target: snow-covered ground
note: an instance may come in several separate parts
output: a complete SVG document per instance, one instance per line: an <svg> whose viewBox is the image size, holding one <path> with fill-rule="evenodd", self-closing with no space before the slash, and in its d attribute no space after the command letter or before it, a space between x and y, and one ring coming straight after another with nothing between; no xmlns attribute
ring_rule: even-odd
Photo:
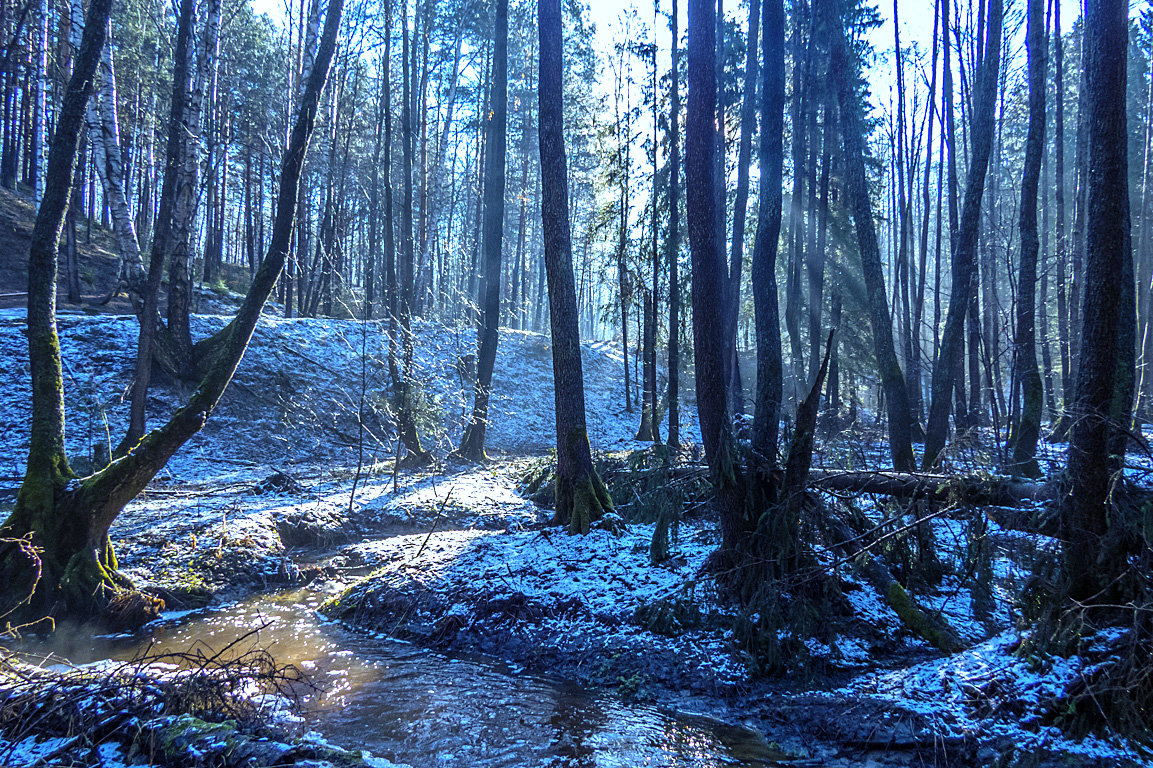
<svg viewBox="0 0 1153 768"><path fill-rule="evenodd" d="M222 403L204 430L176 455L159 481L190 483L252 476L254 466L355 465L362 385L366 452L370 458L387 459L395 453L387 391L388 339L384 323L323 319L286 319L267 316L260 321L248 351ZM131 316L61 315L58 322L66 381L67 445L71 457L91 458L98 442L117 444L127 423L128 400L138 327ZM554 404L549 336L502 329L492 391L487 446L491 456L540 454L555 446ZM475 352L475 330L414 321L415 373L425 403L418 418L423 440L444 454L456 444L471 412L472 385L461 373L461 358ZM22 474L30 415L29 373L23 309L0 311L0 405L0 475L16 478ZM594 450L631 448L640 414L625 412L620 354L610 344L585 344L583 350L588 431ZM150 391L149 426L157 426L181 403L188 388L163 382ZM201 339L222 328L227 316L193 316L193 337ZM683 439L700 441L693 408L683 408Z"/></svg>
<svg viewBox="0 0 1153 768"><path fill-rule="evenodd" d="M575 538L545 524L549 515L516 493L524 456L542 454L554 446L553 391L548 337L525 332L502 330L493 388L487 451L499 460L481 467L442 463L418 473L392 474L393 439L386 384L388 337L378 322L264 318L221 408L150 489L129 505L112 530L122 566L137 582L190 605L223 594L315 579L327 589L353 584L331 611L361 627L442 647L491 653L518 664L620 689L633 696L704 696L728 717L747 716L766 726L776 717L815 718L815 710L831 713L823 725L790 728L881 751L884 738L908 748L966 749L970 765L1021 749L1045 756L1051 765L1137 765L1145 758L1127 743L1099 738L1073 741L1029 714L1029 702L1056 695L1080 672L1075 665L1017 657L1017 599L1031 553L1054 543L985 521L978 530L968 512L933 519L931 526L949 571L941 584L914 595L925 609L946 618L971 647L944 659L911 635L875 588L830 552L818 552L826 565L835 561L846 615L827 617L829 631L803 642L806 672L771 684L751 679L732 629L735 609L719 600L702 566L717 544L715 521L699 517L684 524L666 562L654 566L648 559L654 524L636 524ZM68 315L60 318L69 425L68 448L80 467L100 441L116 444L125 424L137 326L132 317ZM475 331L416 322L416 376L422 390L421 436L443 458L455 443L470 412L471 389L461 372L461 358L474 351ZM5 312L0 321L0 480L15 488L23 469L29 413L28 368L22 312ZM622 451L643 447L632 439L639 415L623 412L622 359L610 344L584 345L586 408L593 448ZM836 434L822 442L818 462L846 467L884 467L888 450L876 440ZM969 554L976 539L987 548L992 601L971 591ZM186 391L161 383L149 399L155 425L179 405ZM196 316L193 335L204 337L228 322L224 316ZM351 492L362 420L367 471ZM874 523L894 512L865 497L857 506ZM700 441L691 405L683 409L686 439ZM1043 464L1058 466L1064 446L1043 447ZM20 742L21 753L41 755L51 744ZM1128 472L1135 477L1149 475L1149 460L1139 459ZM989 699L1024 702L1023 707L990 708ZM363 388L366 416L357 419Z"/></svg>

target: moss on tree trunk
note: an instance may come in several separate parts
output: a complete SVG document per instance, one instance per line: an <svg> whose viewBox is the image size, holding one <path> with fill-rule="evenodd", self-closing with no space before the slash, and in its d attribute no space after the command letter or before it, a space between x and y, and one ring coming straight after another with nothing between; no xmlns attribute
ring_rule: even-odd
<svg viewBox="0 0 1153 768"><path fill-rule="evenodd" d="M128 453L89 477L76 479L65 456L63 379L55 314L56 258L86 104L105 37L112 0L92 0L72 75L66 89L49 157L44 197L37 215L29 253L28 330L32 383L32 428L27 469L15 508L0 529L4 542L0 549L0 607L9 623L53 617L98 618L117 626L134 626L157 614L163 603L136 591L121 573L107 533L124 506L139 494L174 455L201 428L218 403L243 356L264 306L283 268L293 227L299 180L320 97L335 47L343 1L331 0L314 63L303 90L300 105L282 163L272 242L244 302L224 333L220 353L188 402L164 425L133 445Z"/></svg>
<svg viewBox="0 0 1153 768"><path fill-rule="evenodd" d="M567 526L571 534L588 534L592 523L613 509L613 502L605 484L592 465L586 437L583 450L588 462L578 461L576 467L564 470L558 460L555 493L556 503L555 524ZM573 453L580 456L579 446L574 446Z"/></svg>

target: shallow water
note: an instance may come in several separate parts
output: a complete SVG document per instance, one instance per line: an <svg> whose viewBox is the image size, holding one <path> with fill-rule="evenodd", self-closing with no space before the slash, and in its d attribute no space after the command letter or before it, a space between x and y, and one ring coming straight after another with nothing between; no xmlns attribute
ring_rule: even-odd
<svg viewBox="0 0 1153 768"><path fill-rule="evenodd" d="M293 664L305 672L317 687L303 696L304 727L340 747L368 750L378 756L417 767L522 768L533 766L611 767L662 766L681 768L774 765L781 757L755 731L697 716L668 712L649 706L623 703L615 696L527 673L493 659L442 655L405 642L367 636L324 618L314 611L325 595L312 590L257 595L233 604L160 620L138 635L90 638L59 632L50 647L25 646L26 652L51 652L74 663L130 658L146 650L154 652L185 651L196 645L217 650L259 628L237 648L266 648L281 663Z"/></svg>

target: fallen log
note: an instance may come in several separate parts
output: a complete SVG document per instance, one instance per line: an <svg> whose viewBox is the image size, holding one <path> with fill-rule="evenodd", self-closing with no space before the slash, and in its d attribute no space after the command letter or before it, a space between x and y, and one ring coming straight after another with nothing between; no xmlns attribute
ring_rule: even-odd
<svg viewBox="0 0 1153 768"><path fill-rule="evenodd" d="M940 615L929 613L922 609L881 560L873 555L848 526L830 511L825 510L820 522L830 537L833 549L844 558L853 562L859 574L871 585L893 610L904 625L914 634L945 653L955 653L966 647L955 629Z"/></svg>
<svg viewBox="0 0 1153 768"><path fill-rule="evenodd" d="M916 473L889 471L853 471L814 469L809 472L809 487L824 491L854 493L876 493L900 498L963 503L972 505L1015 506L1025 501L1041 501L1054 499L1055 490L1052 484L1033 482L1007 477L975 474L971 475L959 475Z"/></svg>

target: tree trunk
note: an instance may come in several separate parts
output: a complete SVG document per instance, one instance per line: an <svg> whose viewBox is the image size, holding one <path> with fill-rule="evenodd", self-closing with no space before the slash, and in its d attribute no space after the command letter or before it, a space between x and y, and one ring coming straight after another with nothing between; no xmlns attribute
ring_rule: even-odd
<svg viewBox="0 0 1153 768"><path fill-rule="evenodd" d="M737 323L740 312L740 294L744 263L745 228L748 201L752 140L756 114L758 43L760 0L750 0L746 46L746 55L741 114L741 129L738 146L737 183L733 214L733 224L726 307L726 341L731 353L728 384L733 414L741 413L743 409L739 363L737 352Z"/></svg>
<svg viewBox="0 0 1153 768"><path fill-rule="evenodd" d="M804 256L804 165L809 137L805 118L813 85L809 81L813 48L812 44L805 45L802 30L808 25L804 3L796 2L793 6L792 31L792 80L791 139L792 191L790 202L788 230L789 247L785 291L785 323L789 341L792 382L790 401L795 401L799 382L804 376L803 341L801 331L801 266Z"/></svg>
<svg viewBox="0 0 1153 768"><path fill-rule="evenodd" d="M1127 4L1121 0L1087 0L1085 23L1086 51L1087 163L1085 291L1082 339L1093 341L1080 346L1067 466L1068 491L1062 507L1062 531L1071 599L1083 602L1096 599L1111 602L1107 590L1115 572L1126 567L1125 558L1106 549L1105 538L1110 528L1110 436L1115 425L1113 411L1119 361L1127 356L1118 349L1124 325L1134 323L1133 306L1117 300L1117 278L1126 274L1126 261L1131 263L1127 185L1126 59L1115 54L1127 50Z"/></svg>
<svg viewBox="0 0 1153 768"><path fill-rule="evenodd" d="M890 449L895 469L906 471L914 467L911 416L905 380L898 362L893 341L891 317L886 297L881 260L867 184L864 143L865 132L860 95L857 91L857 63L853 60L842 22L838 19L831 30L830 78L837 83L841 120L841 132L845 153L846 170L845 191L852 211L867 292L875 355L880 370L889 422Z"/></svg>
<svg viewBox="0 0 1153 768"><path fill-rule="evenodd" d="M538 11L540 55L538 84L539 114L538 124L542 182L541 204L552 341L557 440L556 501L556 521L575 533L587 533L592 521L612 507L612 501L593 466L586 428L581 353L578 329L575 284L573 275L566 158L563 127L563 44L560 0L539 0Z"/></svg>
<svg viewBox="0 0 1153 768"><path fill-rule="evenodd" d="M1070 361L1070 341L1067 290L1068 258L1068 245L1066 237L1066 217L1065 194L1066 175L1064 160L1064 43L1061 35L1060 4L1054 6L1053 52L1054 56L1054 147L1055 179L1054 191L1056 238L1056 263L1057 321L1060 367L1062 415L1066 412L1072 400L1072 375Z"/></svg>
<svg viewBox="0 0 1153 768"><path fill-rule="evenodd" d="M155 344L159 323L159 290L165 261L171 249L173 212L179 171L183 153L182 147L183 137L182 124L190 78L189 52L194 14L194 0L181 0L174 55L173 86L168 125L166 158L158 213L155 221L140 323L129 427L115 454L124 455L145 435L147 394L150 383Z"/></svg>
<svg viewBox="0 0 1153 768"><path fill-rule="evenodd" d="M507 117L508 0L497 0L495 25L492 82L492 109L488 114L489 124L486 130L487 143L484 197L484 220L483 225L485 278L473 410L471 420L465 429L459 451L461 456L471 461L485 460L484 446L492 376L495 363L499 331L501 274L501 260L504 220L505 174Z"/></svg>
<svg viewBox="0 0 1153 768"><path fill-rule="evenodd" d="M201 127L205 87L216 62L222 0L208 0L204 30L194 72L190 72L190 86L186 107L182 114L182 166L179 172L173 211L173 239L169 253L167 327L174 359L172 363L177 374L183 377L194 377L197 372L190 325L193 273L193 241L199 197L201 153ZM192 45L187 54L192 67Z"/></svg>
<svg viewBox="0 0 1153 768"><path fill-rule="evenodd" d="M934 24L931 67L932 71L927 106L927 136L925 146L925 167L922 189L922 217L920 237L920 272L916 300L914 304L912 322L915 331L913 357L909 364L915 373L907 377L916 383L917 391L915 397L917 402L913 416L918 422L923 416L923 353L920 341L924 309L928 259L930 214L931 210L930 184L933 161L933 139L934 117L937 111L936 105L938 57L940 46L939 32L941 0L934 0ZM940 208L938 203L937 218L938 247L935 262L935 274L939 277L940 255L939 247L941 227ZM936 283L934 295L935 307L939 307L939 278ZM936 311L934 321L933 332L935 343L940 311ZM939 172L938 181L938 201L941 195ZM938 163L943 164L945 157L938 155ZM941 132L944 136L944 125L942 120Z"/></svg>
<svg viewBox="0 0 1153 768"><path fill-rule="evenodd" d="M1043 385L1037 365L1036 350L1034 286L1036 282L1038 258L1037 199L1044 142L1046 113L1045 96L1047 67L1044 0L1029 0L1027 6L1027 33L1029 96L1029 121L1022 186L1019 225L1021 243L1020 274L1018 282L1016 332L1014 355L1015 378L1021 389L1022 403L1010 437L1013 470L1029 476L1039 476L1040 470L1035 457L1043 406Z"/></svg>
<svg viewBox="0 0 1153 768"><path fill-rule="evenodd" d="M686 157L687 215L692 263L692 308L697 406L703 441L720 513L722 538L719 568L733 564L750 527L744 511L735 442L733 438L726 395L724 315L716 309L724 306L726 261L716 229L721 223L717 215L715 145L718 137L714 128L716 96L716 10L712 0L689 0L688 78L689 84L686 129Z"/></svg>
<svg viewBox="0 0 1153 768"><path fill-rule="evenodd" d="M50 79L48 68L48 35L49 3L45 0L37 0L37 15L36 44L33 48L35 52L35 84L33 128L29 150L30 156L30 175L34 188L33 202L38 206L42 199L44 188L44 178L42 172L46 159L48 131L48 108L47 97Z"/></svg>
<svg viewBox="0 0 1153 768"><path fill-rule="evenodd" d="M388 361L389 379L395 391L399 391L400 379L396 358L398 311L398 289L394 227L394 203L392 179L393 169L392 160L393 128L391 85L392 59L392 29L393 13L391 4L386 8L383 82L381 99L383 103L384 135L383 167L384 171L384 214L383 235L384 307L387 319L388 337Z"/></svg>
<svg viewBox="0 0 1153 768"><path fill-rule="evenodd" d="M414 296L413 185L413 162L414 142L413 109L411 89L412 64L409 55L411 43L407 27L407 12L401 9L402 27L402 151L403 197L401 215L402 252L398 272L398 321L401 344L401 369L396 388L398 435L408 453L404 460L411 464L424 464L431 458L421 445L415 421L414 339L411 326Z"/></svg>
<svg viewBox="0 0 1153 768"><path fill-rule="evenodd" d="M669 274L668 380L668 443L675 451L680 445L680 402L679 398L680 376L680 313L681 301L679 277L680 229L679 213L680 167L681 163L679 129L680 110L679 77L678 0L671 0L671 10L670 23L672 47L670 76L671 84L669 128L670 157L669 162L669 228L666 240L666 258Z"/></svg>
<svg viewBox="0 0 1153 768"><path fill-rule="evenodd" d="M757 377L752 447L772 464L776 461L782 390L782 360L776 275L776 260L779 244L782 213L784 95L784 12L782 0L762 0L762 69L761 125L759 153L760 181L757 228L752 259L752 282L757 343Z"/></svg>
<svg viewBox="0 0 1153 768"><path fill-rule="evenodd" d="M970 314L970 305L976 278L976 265L981 203L992 145L1000 53L1002 14L1002 0L989 0L986 48L987 53L978 69L972 128L973 148L960 223L953 250L952 287L941 344L941 350L933 370L930 408L923 465L926 469L935 466L946 441L949 411L955 382L962 376L962 336L966 315ZM971 391L971 404L976 401L976 393Z"/></svg>
<svg viewBox="0 0 1153 768"><path fill-rule="evenodd" d="M820 351L824 294L826 252L829 216L829 193L834 123L832 112L833 106L830 99L825 98L822 110L822 121L819 181L815 173L809 182L813 188L810 198L815 202L813 216L817 221L816 239L808 251L806 262L809 297L808 329L809 335L809 368L807 382L815 381L821 359ZM812 158L816 158L816 147L814 143Z"/></svg>
<svg viewBox="0 0 1153 768"><path fill-rule="evenodd" d="M641 288L642 297L641 318L642 367L643 381L641 396L641 418L638 430L634 436L634 440L649 442L655 441L654 432L655 411L652 406L654 382L650 374L656 371L650 364L650 352L655 354L654 325L652 315L653 304L651 291L646 287Z"/></svg>

